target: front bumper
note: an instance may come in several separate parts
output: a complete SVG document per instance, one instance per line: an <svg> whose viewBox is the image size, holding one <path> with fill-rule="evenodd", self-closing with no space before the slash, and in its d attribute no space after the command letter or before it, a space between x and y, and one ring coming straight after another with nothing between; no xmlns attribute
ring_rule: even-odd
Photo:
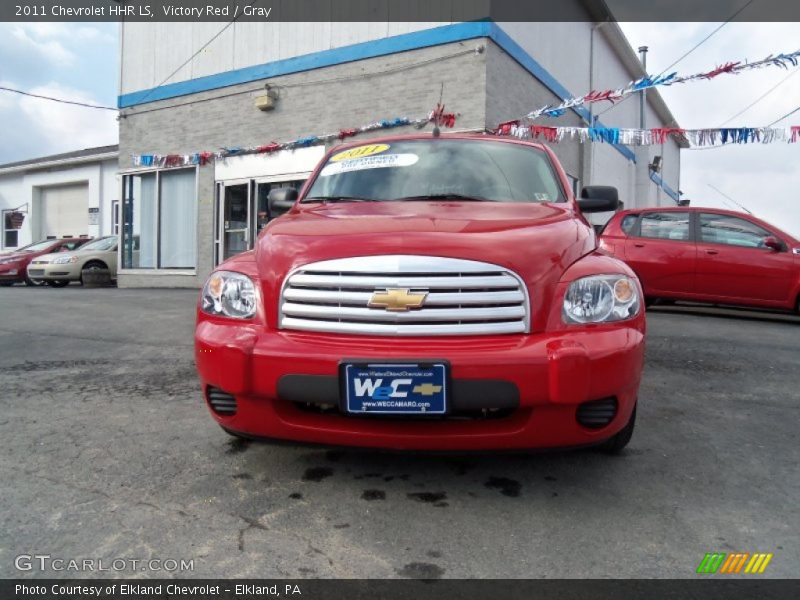
<svg viewBox="0 0 800 600"><path fill-rule="evenodd" d="M209 409L214 418L223 428L251 436L335 445L426 450L475 450L567 447L596 444L613 436L627 424L636 402L644 356L644 316L621 324L588 326L554 333L522 335L451 338L390 338L315 334L286 331L266 331L260 325L201 318L195 333L195 359L205 394L210 386L236 396L236 414L226 416ZM472 380L508 382L518 389L518 406L500 419L408 419L347 416L338 412L312 412L284 397L278 392L282 377L292 375L337 376L340 359L398 360L445 359L450 362L452 379L468 383ZM614 397L618 408L612 421L600 429L590 429L579 424L575 416L580 403Z"/></svg>
<svg viewBox="0 0 800 600"><path fill-rule="evenodd" d="M31 263L28 267L27 273L30 278L40 280L62 280L75 281L80 279L81 274L80 265L76 263L58 264L39 264Z"/></svg>
<svg viewBox="0 0 800 600"><path fill-rule="evenodd" d="M20 281L24 280L25 269L19 267L19 265L15 263L0 265L0 281Z"/></svg>

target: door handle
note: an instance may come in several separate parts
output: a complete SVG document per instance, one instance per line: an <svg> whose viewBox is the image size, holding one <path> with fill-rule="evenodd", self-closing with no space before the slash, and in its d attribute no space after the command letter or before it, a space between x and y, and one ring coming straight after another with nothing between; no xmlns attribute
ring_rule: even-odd
<svg viewBox="0 0 800 600"><path fill-rule="evenodd" d="M710 255L715 255L719 254L719 251L715 250L708 249L707 251L706 249L706 253Z"/></svg>
<svg viewBox="0 0 800 600"><path fill-rule="evenodd" d="M641 243L634 243L634 247L638 248L642 248L645 247L645 244Z"/></svg>

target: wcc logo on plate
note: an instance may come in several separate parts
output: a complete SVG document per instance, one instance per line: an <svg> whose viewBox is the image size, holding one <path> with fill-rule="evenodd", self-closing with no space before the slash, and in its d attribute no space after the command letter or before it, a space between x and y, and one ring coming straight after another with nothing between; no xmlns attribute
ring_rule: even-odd
<svg viewBox="0 0 800 600"><path fill-rule="evenodd" d="M359 365L347 364L344 370L346 389L346 408L348 412L357 413L392 414L442 414L446 412L446 367L443 363L424 366L412 364L401 364Z"/></svg>

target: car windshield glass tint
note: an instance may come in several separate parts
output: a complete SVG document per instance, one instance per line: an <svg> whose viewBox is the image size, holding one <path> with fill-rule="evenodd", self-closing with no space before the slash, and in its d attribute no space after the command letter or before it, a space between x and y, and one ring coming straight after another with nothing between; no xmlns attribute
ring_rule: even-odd
<svg viewBox="0 0 800 600"><path fill-rule="evenodd" d="M428 140L410 140L362 145L334 153L322 169L306 195L304 202L322 201L313 198L359 198L382 201L459 200L510 202L564 202L564 195L548 157L543 151L529 146L488 140L453 140L432 138Z"/></svg>
<svg viewBox="0 0 800 600"><path fill-rule="evenodd" d="M79 248L80 251L104 251L111 250L116 245L117 241L116 235L112 237L103 238L87 243Z"/></svg>
<svg viewBox="0 0 800 600"><path fill-rule="evenodd" d="M43 251L47 249L54 244L54 240L48 240L36 243L35 243L22 248L17 251L24 252L36 252Z"/></svg>

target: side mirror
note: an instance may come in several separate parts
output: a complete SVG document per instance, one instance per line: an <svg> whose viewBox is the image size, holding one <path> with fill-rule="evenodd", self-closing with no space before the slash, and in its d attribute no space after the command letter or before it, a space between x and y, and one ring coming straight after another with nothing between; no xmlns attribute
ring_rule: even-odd
<svg viewBox="0 0 800 600"><path fill-rule="evenodd" d="M285 187L283 188L276 188L271 190L268 195L268 205L272 219L283 214L291 209L298 197L297 189Z"/></svg>
<svg viewBox="0 0 800 600"><path fill-rule="evenodd" d="M619 206L618 190L614 187L608 186L587 186L582 189L581 196L577 201L578 205L582 212L603 212L616 211Z"/></svg>
<svg viewBox="0 0 800 600"><path fill-rule="evenodd" d="M777 252L783 251L783 245L778 239L773 236L768 236L763 239L763 244L765 247Z"/></svg>

